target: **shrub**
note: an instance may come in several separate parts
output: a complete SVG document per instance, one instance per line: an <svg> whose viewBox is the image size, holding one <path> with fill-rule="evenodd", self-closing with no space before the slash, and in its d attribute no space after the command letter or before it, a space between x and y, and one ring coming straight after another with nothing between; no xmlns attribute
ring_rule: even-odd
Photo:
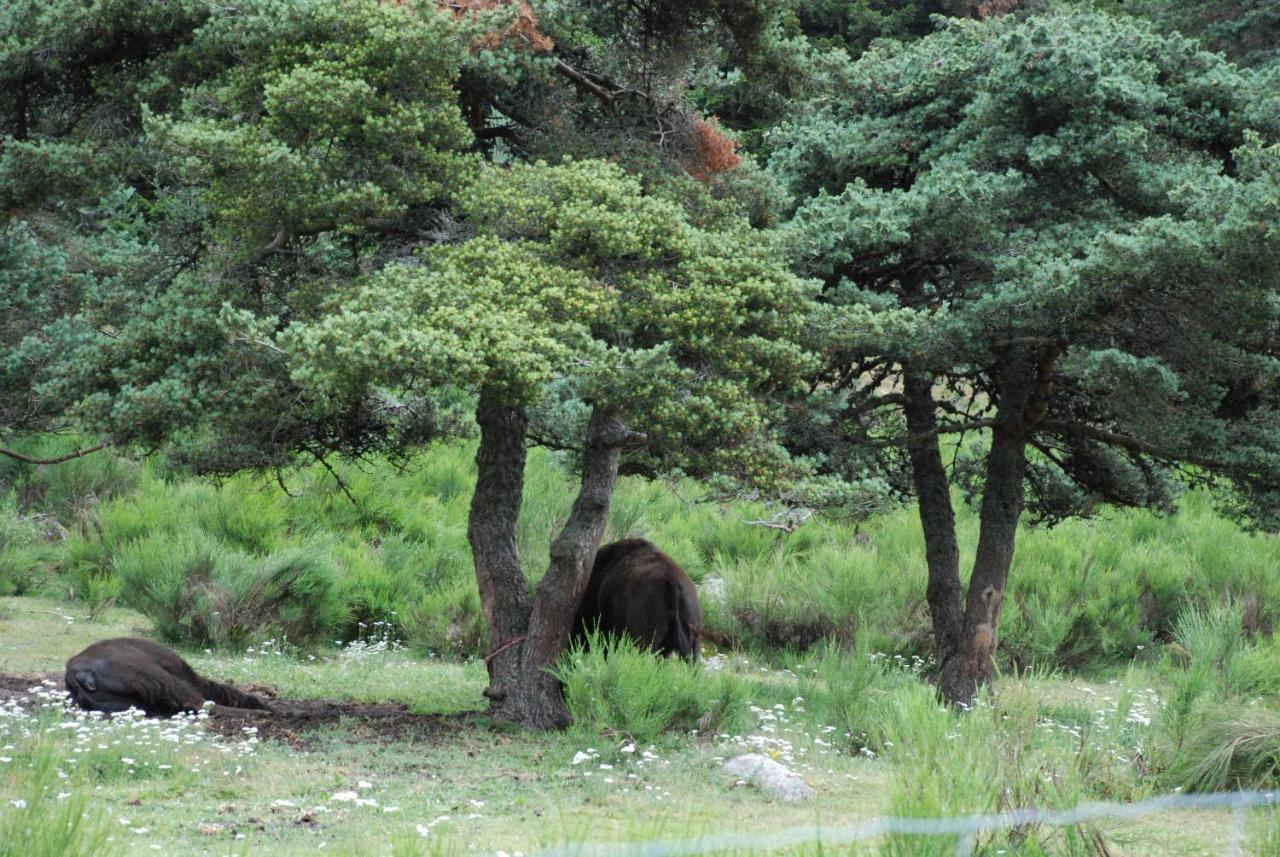
<svg viewBox="0 0 1280 857"><path fill-rule="evenodd" d="M700 664L672 658L666 659L639 648L629 638L612 638L593 633L588 636L587 647L574 643L552 672L563 683L566 702L578 728L594 732L612 731L624 733L641 742L650 742L662 733L729 729L744 718L747 707L743 685L726 672L707 672Z"/></svg>
<svg viewBox="0 0 1280 857"><path fill-rule="evenodd" d="M176 535L162 534L123 545L116 554L115 565L124 601L154 621L158 635L172 642L240 646L262 638L284 638L295 644L307 644L330 638L346 617L345 609L336 596L334 566L328 556L331 545L318 540L258 558L219 544L197 529Z"/></svg>
<svg viewBox="0 0 1280 857"><path fill-rule="evenodd" d="M20 508L56 515L68 527L83 525L98 505L114 497L128 495L137 489L144 469L134 461L105 450L58 464L34 466L11 459L0 457L0 483L15 489ZM93 442L85 437L50 435L30 435L17 445L20 451L38 458L53 458L89 445Z"/></svg>
<svg viewBox="0 0 1280 857"><path fill-rule="evenodd" d="M46 579L45 566L56 556L56 548L44 542L40 529L31 519L20 514L13 493L0 496L0 596L31 594L40 588Z"/></svg>
<svg viewBox="0 0 1280 857"><path fill-rule="evenodd" d="M411 647L420 652L441 655L466 656L482 656L488 649L487 629L481 609L478 592L473 581L466 579L458 582L439 584L420 593L401 619L405 637Z"/></svg>

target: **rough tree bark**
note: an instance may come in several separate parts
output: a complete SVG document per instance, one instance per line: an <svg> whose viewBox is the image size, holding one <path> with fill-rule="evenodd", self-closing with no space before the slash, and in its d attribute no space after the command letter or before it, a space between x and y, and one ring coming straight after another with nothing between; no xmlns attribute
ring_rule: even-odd
<svg viewBox="0 0 1280 857"><path fill-rule="evenodd" d="M526 456L525 437L527 418L522 408L506 405L498 391L485 386L480 395L476 417L481 436L477 457L477 479L469 514L468 531L481 601L493 654L486 658L490 683L484 694L496 702L503 699L519 686L520 668L518 641L524 638L527 632L531 601L517 551L517 525L522 496Z"/></svg>
<svg viewBox="0 0 1280 857"><path fill-rule="evenodd" d="M1017 527L1022 513L1027 441L1046 414L1055 367L1065 345L1060 343L1035 353L1013 354L1004 367L998 389L997 424L993 427L981 507L979 540L962 613L954 518L947 479L942 465L931 379L908 374L905 381L908 448L918 495L929 570L928 598L937 649L939 693L951 703L968 707L979 689L993 679L1000 615L1015 545Z"/></svg>
<svg viewBox="0 0 1280 857"><path fill-rule="evenodd" d="M938 688L943 697L954 704L969 706L978 689L993 678L1000 613L1014 550L1016 531L1023 505L1026 436L1020 431L1021 417L1027 400L1024 394L1019 402L1000 403L1002 412L1007 407L1014 412L1012 419L993 429L980 514L980 530L973 571L970 578L958 651L939 669Z"/></svg>
<svg viewBox="0 0 1280 857"><path fill-rule="evenodd" d="M580 490L564 526L551 545L549 567L531 600L515 548L516 518L520 503L525 456L523 412L496 404L493 391L483 391L477 417L482 433L477 460L479 471L469 527L479 585L492 647L488 657L490 713L536 729L563 728L571 722L559 682L547 672L567 645L571 627L607 520L623 447L643 442L645 436L629 430L606 409L593 409L586 434Z"/></svg>
<svg viewBox="0 0 1280 857"><path fill-rule="evenodd" d="M932 377L924 373L909 371L904 376L905 414L908 431L907 445L925 543L928 578L926 594L935 641L935 658L941 670L959 653L964 618L963 591L959 570L959 554L949 482L940 451Z"/></svg>

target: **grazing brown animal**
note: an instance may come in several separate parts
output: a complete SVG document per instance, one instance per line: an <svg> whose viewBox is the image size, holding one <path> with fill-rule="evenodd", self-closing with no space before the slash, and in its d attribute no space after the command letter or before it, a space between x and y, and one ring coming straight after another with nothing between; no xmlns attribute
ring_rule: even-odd
<svg viewBox="0 0 1280 857"><path fill-rule="evenodd" d="M582 640L588 630L598 625L600 632L629 636L638 644L665 656L676 655L693 660L698 658L702 618L695 587L688 575L669 557L645 539L626 539L601 547L597 553L589 581L575 620L575 634Z"/></svg>
<svg viewBox="0 0 1280 857"><path fill-rule="evenodd" d="M150 716L169 716L186 711L198 711L207 700L228 707L269 710L267 705L258 697L200 676L172 649L151 640L136 638L115 638L94 643L68 660L65 675L66 686L74 702L84 709L106 712L122 712L134 706Z"/></svg>

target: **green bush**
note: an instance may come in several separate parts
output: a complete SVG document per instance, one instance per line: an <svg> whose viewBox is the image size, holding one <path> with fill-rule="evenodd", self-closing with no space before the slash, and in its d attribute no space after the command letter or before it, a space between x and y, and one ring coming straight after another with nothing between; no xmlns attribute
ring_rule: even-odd
<svg viewBox="0 0 1280 857"><path fill-rule="evenodd" d="M109 449L53 465L33 465L0 456L0 485L13 488L22 509L55 515L68 528L83 526L92 516L97 506L119 496L127 496L138 489L144 468L132 460L115 454ZM91 445L93 441L88 437L52 435L30 435L13 445L21 452L39 458L54 458Z"/></svg>
<svg viewBox="0 0 1280 857"><path fill-rule="evenodd" d="M125 544L115 554L115 569L124 601L154 621L157 633L166 640L199 644L240 646L265 638L283 639L300 646L331 638L344 621L347 613L335 590L336 569L329 557L332 545L324 541L315 541L259 557L219 544L197 529L181 534L161 534Z"/></svg>
<svg viewBox="0 0 1280 857"><path fill-rule="evenodd" d="M574 643L552 673L563 683L566 702L577 727L592 732L612 731L629 735L635 740L648 743L664 732L717 731L733 729L745 716L747 705L744 685L725 672L708 672L702 665L675 658L664 658L639 648L630 638L615 639L590 633L585 647Z"/></svg>
<svg viewBox="0 0 1280 857"><path fill-rule="evenodd" d="M417 652L449 656L481 656L488 650L488 635L474 580L465 579L454 583L442 583L421 592L403 617L401 623L406 641Z"/></svg>
<svg viewBox="0 0 1280 857"><path fill-rule="evenodd" d="M19 513L15 496L12 492L0 495L0 596L23 595L31 594L41 589L48 579L46 567L57 555L57 549L44 541L40 528L29 518Z"/></svg>
<svg viewBox="0 0 1280 857"><path fill-rule="evenodd" d="M293 497L259 474L242 474L213 484L165 472L159 459L137 465L104 453L45 468L0 462L0 480L14 484L14 507L0 515L9 524L44 509L66 522L71 538L62 545L30 540L30 527L20 526L21 539L0 535L0 593L56 588L71 591L91 608L134 596L123 592L116 566L123 546L164 537L188 542L194 532L224 553L257 558L324 542L332 547L325 562L337 569L333 590L347 616L325 633L346 641L358 637L361 623L385 622L418 649L469 656L484 652L484 634L466 532L474 465L474 443L430 447L401 469L388 462L332 463L357 501L354 505L325 468L311 464L283 475ZM768 519L777 511L759 503L698 502L701 488L694 483L664 484L626 477L619 481L605 540L641 535L655 542L697 580L723 579L724 598L704 601L705 640L746 650L805 652L833 640L844 648L920 657L930 655L931 639L924 594L927 575L919 522L912 506L881 513L857 525L818 516L792 534L746 523ZM1190 607L1207 613L1229 603L1241 612L1237 635L1262 640L1280 625L1280 541L1243 532L1218 514L1206 492L1188 492L1172 516L1129 510L1020 532L1001 627L999 657L1005 670L1039 666L1088 671L1148 657L1176 636L1178 618ZM557 455L536 449L530 453L518 546L531 584L545 572L549 544L568 511L577 486ZM1232 684L1242 694L1266 695L1280 684L1273 647L1235 653ZM957 505L961 555L970 556L977 538L976 510ZM65 438L30 440L26 450L51 455L75 445Z"/></svg>

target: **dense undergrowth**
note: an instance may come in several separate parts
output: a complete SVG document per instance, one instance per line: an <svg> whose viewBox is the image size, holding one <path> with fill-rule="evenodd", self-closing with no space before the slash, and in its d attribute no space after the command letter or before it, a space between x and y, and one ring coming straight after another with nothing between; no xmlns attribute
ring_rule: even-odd
<svg viewBox="0 0 1280 857"><path fill-rule="evenodd" d="M461 445L431 448L403 471L384 463L338 467L355 504L320 466L285 475L291 497L272 479L246 474L216 484L166 473L161 461L134 462L104 453L45 468L0 462L0 595L58 591L92 608L115 602L141 610L169 640L239 646L270 637L305 646L321 641L354 639L375 622L390 623L401 637L421 650L458 655L482 654L486 643L465 533L474 449ZM703 592L709 639L722 648L804 651L826 641L909 657L929 655L923 547L913 508L898 509L860 523L816 519L792 534L747 523L770 515L760 505L689 502L697 491L625 478L620 484L606 538L640 535L654 540L701 582L720 579ZM1268 639L1280 616L1280 539L1247 534L1215 513L1208 495L1191 493L1172 517L1133 510L1021 533L1000 632L1005 669L1042 665L1074 671L1122 664L1171 640L1180 615L1233 605L1245 637ZM531 456L519 540L526 566L535 580L546 563L547 547L573 497L574 483L549 453ZM970 550L976 537L976 515L960 508L961 551ZM46 456L65 449L66 439L42 439L29 450Z"/></svg>
<svg viewBox="0 0 1280 857"><path fill-rule="evenodd" d="M819 752L884 762L883 813L928 817L1000 811L1019 807L1066 808L1090 800L1134 801L1165 791L1273 787L1280 775L1280 641L1272 634L1280 607L1280 541L1243 532L1215 514L1209 496L1190 493L1171 517L1130 511L1021 533L1001 638L1005 679L968 714L941 707L925 678L929 668L922 545L913 509L895 510L858 523L817 519L791 535L746 523L770 515L765 507L688 502L696 488L622 480L607 537L646 535L672 554L701 582L711 644L702 664L658 660L624 645L571 651L559 668L585 760L570 767L622 782L622 772L659 757L758 751L805 770ZM167 473L160 459L137 463L104 455L46 468L0 463L0 594L42 594L75 601L91 616L115 602L144 612L164 638L246 655L192 653L234 680L257 680L334 695L334 641L403 640L419 651L446 656L409 665L406 676L428 669L478 670L448 662L482 653L486 645L466 542L472 447L431 448L406 471L382 464L339 467L355 504L322 468L286 474L287 495L274 480L245 475L216 484ZM572 481L548 453L531 456L519 548L535 578L572 495ZM977 838L978 853L1102 854L1108 835L1090 827L1026 826ZM892 838L879 847L887 855L953 853L954 838ZM1275 822L1251 834L1259 853L1280 855ZM93 815L68 835L96 843L102 820ZM479 705L479 676L470 676L456 706ZM961 509L962 551L976 538L974 514ZM63 810L32 794L22 799L55 815ZM361 679L378 675L373 659L359 661ZM49 456L63 447L47 440L33 451ZM346 679L341 693L360 693L357 679Z"/></svg>

